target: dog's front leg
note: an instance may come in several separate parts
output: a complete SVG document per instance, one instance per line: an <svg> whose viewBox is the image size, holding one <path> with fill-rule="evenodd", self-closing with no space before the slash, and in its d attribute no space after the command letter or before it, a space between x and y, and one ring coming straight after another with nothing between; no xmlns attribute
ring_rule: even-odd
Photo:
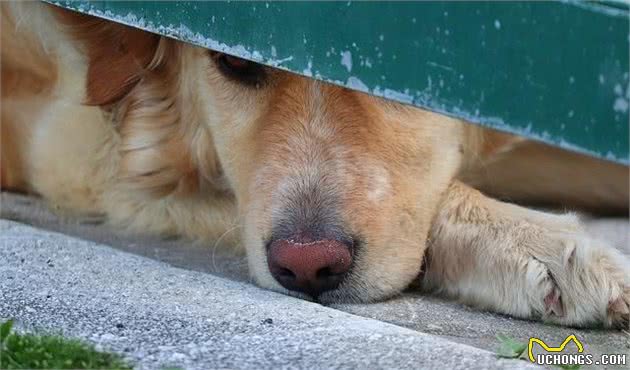
<svg viewBox="0 0 630 370"><path fill-rule="evenodd" d="M489 198L460 182L454 182L450 187L433 222L426 261L426 271L421 285L427 290L439 293L473 306L523 318L533 318L566 325L579 326L601 325L628 328L630 317L630 260L620 252L586 235L574 215L556 215L528 209Z"/></svg>

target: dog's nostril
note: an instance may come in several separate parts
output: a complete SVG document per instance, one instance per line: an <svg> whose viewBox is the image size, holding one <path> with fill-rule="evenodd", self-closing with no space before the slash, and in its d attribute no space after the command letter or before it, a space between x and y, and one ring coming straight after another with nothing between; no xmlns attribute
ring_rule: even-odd
<svg viewBox="0 0 630 370"><path fill-rule="evenodd" d="M306 293L315 297L325 291L335 289L341 282L350 269L352 262L352 256L351 245L335 240L323 240L312 242L302 243L293 239L280 239L270 243L267 256L268 264L271 273L278 282L287 289Z"/></svg>
<svg viewBox="0 0 630 370"><path fill-rule="evenodd" d="M333 274L330 268L331 267L325 267L318 270L316 276L319 279L324 279L329 277Z"/></svg>
<svg viewBox="0 0 630 370"><path fill-rule="evenodd" d="M278 275L284 278L295 279L296 277L296 275L290 270L285 268L281 268L279 269L278 270Z"/></svg>
<svg viewBox="0 0 630 370"><path fill-rule="evenodd" d="M317 271L316 277L319 279L333 279L342 278L345 276L346 272L347 271L343 271L339 273L335 272L329 267L325 267Z"/></svg>

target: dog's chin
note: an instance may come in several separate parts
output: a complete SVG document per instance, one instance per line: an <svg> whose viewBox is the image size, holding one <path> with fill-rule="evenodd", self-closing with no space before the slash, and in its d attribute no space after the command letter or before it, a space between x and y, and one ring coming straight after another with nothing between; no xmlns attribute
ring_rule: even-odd
<svg viewBox="0 0 630 370"><path fill-rule="evenodd" d="M323 293L316 297L307 294L302 292L292 291L285 289L271 289L278 292L292 297L327 306L338 304L349 304L372 303L390 298L396 294L383 295L379 296L373 296L364 292L357 292L352 289L337 289Z"/></svg>
<svg viewBox="0 0 630 370"><path fill-rule="evenodd" d="M363 284L360 285L346 284L337 289L325 292L318 296L316 301L321 304L326 305L345 304L373 303L389 299L401 293L404 288L398 290L390 289L384 290L377 287L373 287L367 290Z"/></svg>
<svg viewBox="0 0 630 370"><path fill-rule="evenodd" d="M290 296L293 297L312 302L319 303L320 303L318 300L311 296L307 294L300 292L294 291L290 291L285 289L282 293Z"/></svg>
<svg viewBox="0 0 630 370"><path fill-rule="evenodd" d="M373 303L389 299L401 293L404 289L404 287L398 290L392 289L385 290L381 288L375 287L368 289L364 286L352 284L343 284L339 288L321 293L319 296L315 297L305 293L286 289L278 284L273 283L271 286L259 284L258 285L264 288L296 298L328 306L338 304L350 304Z"/></svg>
<svg viewBox="0 0 630 370"><path fill-rule="evenodd" d="M349 292L343 289L337 289L332 291L326 292L317 297L317 302L323 305L348 304L371 303L375 301L364 294L358 294L355 292Z"/></svg>

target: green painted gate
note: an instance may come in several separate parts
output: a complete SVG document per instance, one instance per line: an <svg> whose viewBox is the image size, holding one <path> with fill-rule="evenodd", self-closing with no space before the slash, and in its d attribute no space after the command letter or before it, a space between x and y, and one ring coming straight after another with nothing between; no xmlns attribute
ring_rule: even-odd
<svg viewBox="0 0 630 370"><path fill-rule="evenodd" d="M54 4L137 27L304 75L464 119L471 122L526 136L568 149L627 164L629 160L629 6L620 2L257 2L167 2L61 1Z"/></svg>

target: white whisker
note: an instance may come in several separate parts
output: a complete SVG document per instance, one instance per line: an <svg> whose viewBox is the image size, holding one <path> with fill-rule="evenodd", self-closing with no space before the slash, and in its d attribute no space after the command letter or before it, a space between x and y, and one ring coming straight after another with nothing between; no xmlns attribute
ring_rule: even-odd
<svg viewBox="0 0 630 370"><path fill-rule="evenodd" d="M227 230L216 240L212 249L211 258L212 265L213 267L213 271L217 272L218 268L216 264L216 258L215 258L217 247L218 249L219 244L223 239L224 237L233 231L242 227L241 225L237 225Z"/></svg>

